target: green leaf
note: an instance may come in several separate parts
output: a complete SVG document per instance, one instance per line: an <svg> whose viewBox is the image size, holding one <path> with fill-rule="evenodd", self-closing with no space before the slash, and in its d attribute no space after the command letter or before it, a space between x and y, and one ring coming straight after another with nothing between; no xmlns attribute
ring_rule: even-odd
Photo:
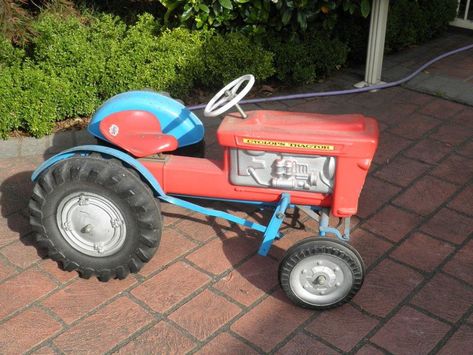
<svg viewBox="0 0 473 355"><path fill-rule="evenodd" d="M285 25L287 25L290 21L292 14L292 10L290 9L286 9L283 14L282 19L282 23Z"/></svg>
<svg viewBox="0 0 473 355"><path fill-rule="evenodd" d="M231 10L233 9L233 6L231 0L219 0L220 5L225 8Z"/></svg>
<svg viewBox="0 0 473 355"><path fill-rule="evenodd" d="M193 9L194 8L190 7L182 13L181 17L181 21L185 21L189 19L193 12Z"/></svg>
<svg viewBox="0 0 473 355"><path fill-rule="evenodd" d="M371 9L370 1L368 0L362 0L361 3L360 8L362 16L366 18L369 14Z"/></svg>
<svg viewBox="0 0 473 355"><path fill-rule="evenodd" d="M298 12L297 17L297 21L299 24L303 32L304 31L307 29L307 25L306 16L304 13L300 12Z"/></svg>
<svg viewBox="0 0 473 355"><path fill-rule="evenodd" d="M210 11L210 10L208 6L204 4L200 4L199 7L199 9L207 13L207 15Z"/></svg>

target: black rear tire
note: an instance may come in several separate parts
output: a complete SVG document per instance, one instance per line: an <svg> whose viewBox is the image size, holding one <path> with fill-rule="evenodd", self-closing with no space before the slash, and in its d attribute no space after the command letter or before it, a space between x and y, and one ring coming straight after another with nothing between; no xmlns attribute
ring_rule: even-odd
<svg viewBox="0 0 473 355"><path fill-rule="evenodd" d="M334 239L317 237L303 239L288 249L279 267L279 281L282 288L290 300L297 305L306 308L320 310L338 307L352 299L361 287L364 279L365 269L362 258L354 248L347 244Z"/></svg>
<svg viewBox="0 0 473 355"><path fill-rule="evenodd" d="M29 204L30 212L30 220L38 247L46 250L49 257L58 262L65 271L77 270L81 277L86 278L96 275L99 280L106 281L115 278L124 279L130 272L137 273L155 253L159 245L162 228L162 223L159 203L148 186L143 182L135 171L127 168L118 160L105 158L95 154L88 156L75 156L57 163L41 174L37 181Z"/></svg>

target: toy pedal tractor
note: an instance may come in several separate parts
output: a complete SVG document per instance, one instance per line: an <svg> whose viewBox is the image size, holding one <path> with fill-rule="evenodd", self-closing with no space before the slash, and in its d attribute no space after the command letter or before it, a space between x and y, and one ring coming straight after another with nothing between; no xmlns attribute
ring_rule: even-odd
<svg viewBox="0 0 473 355"><path fill-rule="evenodd" d="M244 113L237 103L250 91L255 79L252 75L245 75L229 83L209 102L204 111L206 116L214 117L236 106L239 112L227 115L218 128L217 137L223 152L223 160L217 161L196 157L175 155L176 150L198 144L203 140L204 130L201 121L178 101L159 93L148 91L132 91L115 96L104 103L94 115L88 128L89 132L109 145L81 145L47 159L34 173L32 179L36 182L30 203L31 219L38 246L46 249L49 256L68 271L77 270L84 279L96 275L102 282L114 278L124 279L131 272L138 272L157 250L160 240L162 227L159 200L230 221L257 230L264 235L258 254L266 255L275 239L282 237L279 231L287 209L296 206L320 223L320 236L304 239L290 248L281 262L279 270L279 282L289 298L300 306L317 309L331 308L347 302L361 287L364 276L364 266L360 255L347 243L350 232L350 216L356 213L359 196L379 139L376 120L359 115L334 116L317 114L259 110ZM192 197L253 204L274 208L274 212L268 224L261 225L225 212L206 208L188 201ZM329 212L344 220L344 234L329 225Z"/></svg>

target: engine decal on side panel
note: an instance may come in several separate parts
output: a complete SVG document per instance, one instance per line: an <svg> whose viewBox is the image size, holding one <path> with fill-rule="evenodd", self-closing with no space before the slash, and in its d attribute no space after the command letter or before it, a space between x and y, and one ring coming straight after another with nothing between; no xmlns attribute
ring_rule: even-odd
<svg viewBox="0 0 473 355"><path fill-rule="evenodd" d="M332 145L307 143L293 142L275 141L269 140L255 139L243 138L242 141L246 144L260 146L270 146L274 147L293 148L309 149L314 150L332 151L336 148Z"/></svg>
<svg viewBox="0 0 473 355"><path fill-rule="evenodd" d="M247 186L268 187L286 190L303 190L312 192L327 193L331 193L333 189L336 159L332 157L313 155L303 155L274 152L232 149L230 154L231 160L231 170L230 179L233 184Z"/></svg>

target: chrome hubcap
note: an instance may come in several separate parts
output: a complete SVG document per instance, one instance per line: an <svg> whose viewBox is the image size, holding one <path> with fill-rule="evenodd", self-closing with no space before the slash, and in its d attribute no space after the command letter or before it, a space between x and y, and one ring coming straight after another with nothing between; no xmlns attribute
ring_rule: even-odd
<svg viewBox="0 0 473 355"><path fill-rule="evenodd" d="M295 266L290 275L290 286L295 295L305 302L313 305L322 306L333 304L342 299L350 291L353 281L353 276L347 264L338 258L330 255L315 255L302 260Z"/></svg>
<svg viewBox="0 0 473 355"><path fill-rule="evenodd" d="M104 197L93 193L88 192L86 193L74 193L67 196L62 200L58 207L56 214L56 219L59 230L67 243L75 249L87 255L97 257L103 257L114 254L121 248L126 238L126 228L125 221L121 212L116 205L108 199Z"/></svg>

